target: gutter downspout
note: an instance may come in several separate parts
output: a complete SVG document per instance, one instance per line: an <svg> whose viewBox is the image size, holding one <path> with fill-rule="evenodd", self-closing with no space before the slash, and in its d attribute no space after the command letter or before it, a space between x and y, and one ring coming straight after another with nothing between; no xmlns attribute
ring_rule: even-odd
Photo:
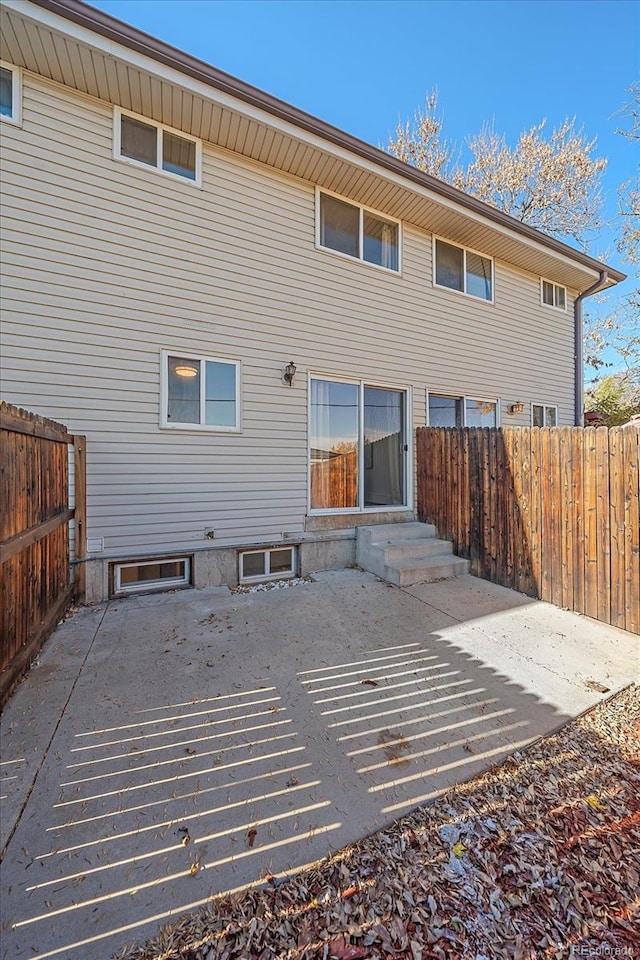
<svg viewBox="0 0 640 960"><path fill-rule="evenodd" d="M582 301L603 289L609 278L608 271L602 269L599 279L594 284L578 295L574 302L574 383L575 387L574 398L574 418L576 426L584 426L584 414L583 410L584 400L583 342L583 328Z"/></svg>

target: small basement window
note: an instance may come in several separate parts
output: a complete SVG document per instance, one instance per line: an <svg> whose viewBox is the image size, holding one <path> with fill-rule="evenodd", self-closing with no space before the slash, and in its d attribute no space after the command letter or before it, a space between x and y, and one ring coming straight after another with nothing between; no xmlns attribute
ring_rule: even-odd
<svg viewBox="0 0 640 960"><path fill-rule="evenodd" d="M547 305L559 310L566 311L566 288L562 286L543 279L541 281L541 300L543 305Z"/></svg>
<svg viewBox="0 0 640 960"><path fill-rule="evenodd" d="M21 122L21 75L19 69L0 60L0 119L18 126Z"/></svg>
<svg viewBox="0 0 640 960"><path fill-rule="evenodd" d="M267 549L244 551L239 554L239 579L241 583L249 583L291 577L296 574L296 547L276 547Z"/></svg>
<svg viewBox="0 0 640 960"><path fill-rule="evenodd" d="M160 590L167 590L182 586L188 586L191 582L191 558L169 558L171 559L135 561L123 563L117 563L113 565L113 594L126 594Z"/></svg>
<svg viewBox="0 0 640 960"><path fill-rule="evenodd" d="M155 168L159 171L194 182L200 183L201 159L201 142L195 138L142 117L116 109L114 116L114 157L139 165Z"/></svg>

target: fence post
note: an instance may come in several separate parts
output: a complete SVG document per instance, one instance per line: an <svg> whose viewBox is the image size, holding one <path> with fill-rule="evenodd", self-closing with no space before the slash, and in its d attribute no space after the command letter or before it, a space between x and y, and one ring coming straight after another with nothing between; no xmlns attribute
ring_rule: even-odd
<svg viewBox="0 0 640 960"><path fill-rule="evenodd" d="M86 554L86 436L74 436L74 440L75 504L75 558L78 562L75 566L75 602L78 603L84 600L86 589L86 567L84 561Z"/></svg>

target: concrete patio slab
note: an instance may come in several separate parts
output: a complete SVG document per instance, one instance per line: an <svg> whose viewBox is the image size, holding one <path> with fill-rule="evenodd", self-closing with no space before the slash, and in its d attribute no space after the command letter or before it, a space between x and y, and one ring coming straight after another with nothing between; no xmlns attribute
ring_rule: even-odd
<svg viewBox="0 0 640 960"><path fill-rule="evenodd" d="M603 697L585 685L592 678L617 691L638 676L637 641L633 636L471 578L400 590L359 571L318 574L313 582L261 593L233 594L222 588L133 598L79 611L57 629L28 678L21 684L0 720L3 748L2 958L102 960L172 917L219 894L295 870L363 836L555 728Z"/></svg>

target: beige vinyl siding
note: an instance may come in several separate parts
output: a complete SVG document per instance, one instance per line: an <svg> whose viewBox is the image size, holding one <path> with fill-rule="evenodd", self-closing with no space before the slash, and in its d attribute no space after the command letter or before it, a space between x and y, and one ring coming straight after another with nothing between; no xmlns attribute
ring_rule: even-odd
<svg viewBox="0 0 640 960"><path fill-rule="evenodd" d="M530 400L558 404L560 423L572 423L573 383L572 304L566 315L540 306L539 278L495 263L495 306L431 285L432 236L404 225L401 277L315 248L315 192L310 185L204 144L202 188L112 159L112 108L26 73L24 77L24 122L3 136L5 201L3 231L4 310L3 389L6 399L66 423L71 431L88 435L88 537L104 537L106 554L205 546L204 529L212 527L218 543L268 541L303 529L307 510L307 388L309 372L413 389L413 427L426 423L426 390L525 402L525 412L519 418L503 415L503 423L528 423ZM160 353L161 349L242 361L242 433L160 430ZM282 384L282 369L291 358L299 366L293 389Z"/></svg>

